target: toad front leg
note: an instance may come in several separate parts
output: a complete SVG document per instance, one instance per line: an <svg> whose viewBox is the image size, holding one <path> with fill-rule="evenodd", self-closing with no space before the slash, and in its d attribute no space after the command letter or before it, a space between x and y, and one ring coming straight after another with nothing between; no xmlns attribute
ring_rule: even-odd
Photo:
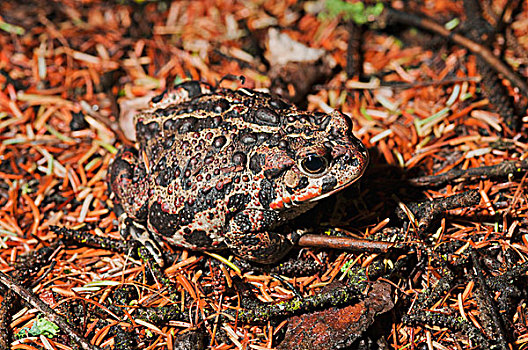
<svg viewBox="0 0 528 350"><path fill-rule="evenodd" d="M290 237L271 231L271 224L278 221L278 214L272 211L268 211L256 209L245 209L234 216L230 221L225 243L234 253L247 260L268 264L273 263L281 259L292 248L295 243Z"/></svg>
<svg viewBox="0 0 528 350"><path fill-rule="evenodd" d="M148 208L149 192L149 179L143 162L140 161L136 149L132 148L124 148L117 155L110 169L110 188L114 195L114 204L119 217L119 232L123 238L131 237L146 247L158 263L163 264L161 251L157 243L158 239L149 231L145 227Z"/></svg>

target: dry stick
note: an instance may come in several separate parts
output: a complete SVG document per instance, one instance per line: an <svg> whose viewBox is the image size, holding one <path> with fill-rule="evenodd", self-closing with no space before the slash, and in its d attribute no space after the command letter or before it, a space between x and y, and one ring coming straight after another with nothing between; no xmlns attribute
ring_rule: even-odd
<svg viewBox="0 0 528 350"><path fill-rule="evenodd" d="M511 20L511 18L512 14L515 10L520 4L520 0L508 0L506 4L503 8L502 12L500 15L498 22L495 27L495 32L498 33L503 32L504 28L509 24L507 22ZM490 39L494 39L494 36L490 36Z"/></svg>
<svg viewBox="0 0 528 350"><path fill-rule="evenodd" d="M479 204L480 200L480 195L478 190L470 190L465 192L442 198L436 198L431 201L416 202L407 204L407 207L411 210L415 217L419 219L418 224L421 231L424 232L437 217L448 210L459 208L471 207ZM398 208L395 213L402 219L406 219L407 215L402 209Z"/></svg>
<svg viewBox="0 0 528 350"><path fill-rule="evenodd" d="M14 306L17 299L18 299L12 291L6 291L2 298L4 298L0 304L0 350L7 350L11 349L12 335L10 331L10 327L12 312Z"/></svg>
<svg viewBox="0 0 528 350"><path fill-rule="evenodd" d="M487 48L459 34L451 32L442 25L431 20L400 11L388 7L381 16L385 16L386 19L422 28L428 30L463 46L479 56L483 59L494 69L499 73L503 74L514 85L519 88L520 92L526 97L528 97L528 84L521 78L507 65L498 58Z"/></svg>
<svg viewBox="0 0 528 350"><path fill-rule="evenodd" d="M347 46L346 65L346 72L348 77L356 76L363 77L363 59L362 44L364 37L364 27L356 24L351 19L347 24L347 29L349 33L349 37Z"/></svg>
<svg viewBox="0 0 528 350"><path fill-rule="evenodd" d="M304 234L299 238L298 245L302 247L319 247L339 249L354 251L366 251L376 253L385 253L396 244L394 243L379 241L374 241L349 237L336 237L323 235L309 234Z"/></svg>
<svg viewBox="0 0 528 350"><path fill-rule="evenodd" d="M486 178L495 177L504 177L521 173L522 172L528 170L528 161L506 161L493 166L487 166L472 168L465 170L452 170L442 174L429 176L425 176L409 179L409 183L418 187L434 185L439 185L449 181L457 180L460 181L474 177L482 177Z"/></svg>
<svg viewBox="0 0 528 350"><path fill-rule="evenodd" d="M411 83L401 82L397 81L393 82L389 82L385 81L380 83L380 86L384 87L388 87L394 89L406 89L426 87L433 86L440 86L466 82L474 82L478 83L482 80L478 77L457 77L453 78L445 78L441 80L418 81Z"/></svg>
<svg viewBox="0 0 528 350"><path fill-rule="evenodd" d="M479 308L486 311L491 320L493 329L496 333L492 336L498 336L497 342L501 349L505 350L509 350L508 342L506 339L506 334L508 334L501 319L500 313L497 307L494 299L489 289L482 271L482 268L480 258L475 250L472 250L471 255L473 265L473 269L476 276L477 285L482 297L484 304Z"/></svg>
<svg viewBox="0 0 528 350"><path fill-rule="evenodd" d="M9 276L2 272L0 272L0 283L4 284L8 288L20 296L25 301L45 315L48 320L56 324L75 342L85 350L99 350L100 348L89 343L86 339L79 335L75 329L66 321L64 317L55 312L52 308L39 299L32 293L12 280Z"/></svg>

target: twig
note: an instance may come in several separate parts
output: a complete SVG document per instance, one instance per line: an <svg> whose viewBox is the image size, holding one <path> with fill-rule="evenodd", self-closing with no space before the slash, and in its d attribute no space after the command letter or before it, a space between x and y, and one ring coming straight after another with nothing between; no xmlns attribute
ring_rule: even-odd
<svg viewBox="0 0 528 350"><path fill-rule="evenodd" d="M407 204L407 206L419 220L418 224L422 232L423 231L428 228L431 223L441 214L448 210L464 207L469 207L480 204L480 196L478 190L471 190L465 192L444 198L438 198L431 201L427 201ZM406 217L406 215L402 209L398 208L395 213L402 219Z"/></svg>
<svg viewBox="0 0 528 350"><path fill-rule="evenodd" d="M84 246L107 249L120 253L126 253L127 249L127 241L114 239L106 237L100 237L95 235L89 231L85 230L76 230L64 227L50 226L50 230L56 234L64 237L64 239L73 241Z"/></svg>
<svg viewBox="0 0 528 350"><path fill-rule="evenodd" d="M227 313L237 318L239 322L252 322L261 323L272 319L289 317L300 313L330 306L336 306L348 304L365 298L364 292L366 287L381 274L385 273L385 265L379 264L372 264L367 268L360 268L354 273L355 277L347 285L338 285L334 289L323 292L304 298L295 298L274 304L262 303L257 303L239 310L228 310Z"/></svg>
<svg viewBox="0 0 528 350"><path fill-rule="evenodd" d="M97 350L101 348L90 344L85 338L78 334L76 330L67 322L65 318L57 313L49 306L43 302L31 292L12 280L9 276L2 272L0 272L0 283L4 284L9 289L17 294L25 301L45 315L48 320L58 325L63 331L66 334L76 343L81 346L82 349L89 350Z"/></svg>
<svg viewBox="0 0 528 350"><path fill-rule="evenodd" d="M497 23L495 27L495 33L499 33L503 32L506 27L511 20L512 13L520 6L522 6L522 2L518 0L508 0L506 4L504 6L500 15Z"/></svg>
<svg viewBox="0 0 528 350"><path fill-rule="evenodd" d="M347 25L349 36L347 47L346 66L346 72L348 77L357 76L361 77L363 74L363 58L362 43L364 36L364 27L356 24L354 21L350 20Z"/></svg>
<svg viewBox="0 0 528 350"><path fill-rule="evenodd" d="M510 348L506 339L506 331L494 301L490 294L490 292L483 274L479 256L474 249L471 253L472 262L477 279L479 290L484 303L480 309L486 312L492 320L492 326L495 331L492 336L495 337L498 335L497 341L502 349L507 350Z"/></svg>
<svg viewBox="0 0 528 350"><path fill-rule="evenodd" d="M444 27L444 26L429 19L419 17L415 15L396 10L392 8L387 8L380 17L387 22L393 21L422 28L430 31L463 46L479 56L487 62L497 72L502 74L514 85L519 88L520 92L526 97L528 97L528 84L513 71L508 65L504 63L498 58L487 48L457 33L452 32Z"/></svg>
<svg viewBox="0 0 528 350"><path fill-rule="evenodd" d="M528 170L528 162L524 161L508 161L492 166L487 166L475 168L471 168L466 170L452 170L439 175L426 176L409 179L409 181L412 185L422 187L424 186L439 185L452 180L460 181L475 177L485 178L496 177L506 177L512 174L517 174L522 172Z"/></svg>
<svg viewBox="0 0 528 350"><path fill-rule="evenodd" d="M394 243L379 241L374 241L349 237L340 237L311 234L306 234L301 236L298 242L298 245L304 247L320 247L353 251L365 251L379 253L385 253L396 244Z"/></svg>
<svg viewBox="0 0 528 350"><path fill-rule="evenodd" d="M16 297L12 291L8 291L4 294L4 298L0 304L0 349L4 350L11 349L11 345L12 335L10 331L10 326L12 311L16 302Z"/></svg>
<svg viewBox="0 0 528 350"><path fill-rule="evenodd" d="M455 77L451 78L445 78L441 80L422 81L418 81L411 83L396 81L384 81L380 83L380 87L389 87L393 89L404 89L419 88L433 86L440 86L466 82L479 82L482 80L478 77Z"/></svg>

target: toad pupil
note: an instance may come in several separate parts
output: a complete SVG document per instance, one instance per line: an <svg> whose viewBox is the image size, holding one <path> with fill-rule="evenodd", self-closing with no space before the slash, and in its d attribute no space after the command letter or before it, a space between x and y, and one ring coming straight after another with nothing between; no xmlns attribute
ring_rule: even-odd
<svg viewBox="0 0 528 350"><path fill-rule="evenodd" d="M368 155L364 146L352 133L352 124L349 117L338 111L326 114L301 111L281 99L265 93L243 88L235 90L218 88L196 81L187 81L151 100L151 108L135 115L137 147L122 147L109 168L109 180L115 206L121 208L120 230L123 235L128 233L141 242L161 261L160 247L162 242L191 249L208 250L226 247L242 258L263 263L270 263L281 259L295 243L290 231L284 230L284 223L313 207L318 200L345 188L361 177L368 163ZM324 150L325 156L314 154L314 150Z"/></svg>
<svg viewBox="0 0 528 350"><path fill-rule="evenodd" d="M327 165L327 162L325 158L318 156L314 155L310 155L306 158L305 158L301 161L301 165L306 172L310 174L319 174L323 173L326 169Z"/></svg>

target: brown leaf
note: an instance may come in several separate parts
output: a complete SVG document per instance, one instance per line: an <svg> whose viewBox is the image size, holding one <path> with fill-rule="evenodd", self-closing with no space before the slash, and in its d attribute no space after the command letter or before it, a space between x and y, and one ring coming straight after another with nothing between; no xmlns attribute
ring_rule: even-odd
<svg viewBox="0 0 528 350"><path fill-rule="evenodd" d="M332 308L298 316L292 317L289 323L285 338L276 349L310 349L315 350L322 349L339 349L348 347L374 322L375 316L391 310L394 306L390 295L391 291L391 286L384 282L377 282L373 284L372 289L368 294L366 299L354 305L347 306L343 308Z"/></svg>

